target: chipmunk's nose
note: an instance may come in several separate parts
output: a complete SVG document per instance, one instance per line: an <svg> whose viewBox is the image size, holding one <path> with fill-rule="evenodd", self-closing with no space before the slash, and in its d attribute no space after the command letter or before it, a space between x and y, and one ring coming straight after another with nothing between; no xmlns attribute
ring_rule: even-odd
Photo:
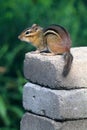
<svg viewBox="0 0 87 130"><path fill-rule="evenodd" d="M21 38L19 34L18 39L20 39Z"/></svg>

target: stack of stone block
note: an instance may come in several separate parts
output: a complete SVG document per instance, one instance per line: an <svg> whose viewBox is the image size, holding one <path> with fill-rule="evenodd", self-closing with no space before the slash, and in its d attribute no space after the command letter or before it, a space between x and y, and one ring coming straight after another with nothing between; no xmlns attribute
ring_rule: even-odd
<svg viewBox="0 0 87 130"><path fill-rule="evenodd" d="M36 54L28 53L25 55L24 66L24 72L25 78L30 81L29 82L25 84L25 85L23 89L23 106L26 111L21 121L20 128L22 130L87 130L87 47L81 47L77 48L72 48L71 51L74 58L71 70L67 77L63 77L62 75L62 71L64 66L64 63L63 56L59 55L53 56L45 56L40 54Z"/></svg>

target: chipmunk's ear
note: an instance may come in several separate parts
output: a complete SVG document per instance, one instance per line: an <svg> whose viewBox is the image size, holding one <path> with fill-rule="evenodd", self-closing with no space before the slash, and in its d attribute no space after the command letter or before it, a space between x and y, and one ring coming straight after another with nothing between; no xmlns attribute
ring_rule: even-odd
<svg viewBox="0 0 87 130"><path fill-rule="evenodd" d="M38 24L33 24L32 27L38 27Z"/></svg>
<svg viewBox="0 0 87 130"><path fill-rule="evenodd" d="M43 28L37 24L33 24L32 27L33 31L34 31L38 32L43 30Z"/></svg>
<svg viewBox="0 0 87 130"><path fill-rule="evenodd" d="M38 24L33 24L32 27L33 30L37 31L39 28Z"/></svg>

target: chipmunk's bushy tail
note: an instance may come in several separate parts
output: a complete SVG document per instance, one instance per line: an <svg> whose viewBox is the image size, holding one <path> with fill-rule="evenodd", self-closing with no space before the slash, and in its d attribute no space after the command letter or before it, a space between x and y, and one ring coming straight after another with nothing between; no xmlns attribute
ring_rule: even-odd
<svg viewBox="0 0 87 130"><path fill-rule="evenodd" d="M66 77L68 74L71 68L72 63L73 59L73 57L71 53L70 52L66 52L64 55L64 59L65 63L63 70L63 74L62 72L63 77Z"/></svg>

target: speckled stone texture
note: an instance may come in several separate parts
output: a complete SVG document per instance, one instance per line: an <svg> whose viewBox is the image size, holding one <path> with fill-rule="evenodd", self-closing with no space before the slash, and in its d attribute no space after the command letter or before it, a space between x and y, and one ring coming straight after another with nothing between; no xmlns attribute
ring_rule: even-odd
<svg viewBox="0 0 87 130"><path fill-rule="evenodd" d="M53 120L43 117L38 116L28 113L26 113L23 117L21 123L20 130L87 130L87 120L80 120L72 121L58 122L57 120L57 122Z"/></svg>
<svg viewBox="0 0 87 130"><path fill-rule="evenodd" d="M35 84L29 83L28 83L24 86L23 93L23 105L26 110L30 111L39 115L40 115L54 119L61 120L70 119L80 119L87 118L87 89L83 89L67 90L53 90L46 88L40 86Z"/></svg>
<svg viewBox="0 0 87 130"><path fill-rule="evenodd" d="M40 54L36 54L28 53L25 55L24 66L24 72L25 78L34 83L35 83L51 88L57 89L64 88L64 89L79 88L86 87L87 89L87 47L80 47L78 48L73 48L72 47L71 52L74 58L70 73L69 73L67 77L63 77L62 75L62 71L64 66L64 60L62 55L50 56L45 56Z"/></svg>

